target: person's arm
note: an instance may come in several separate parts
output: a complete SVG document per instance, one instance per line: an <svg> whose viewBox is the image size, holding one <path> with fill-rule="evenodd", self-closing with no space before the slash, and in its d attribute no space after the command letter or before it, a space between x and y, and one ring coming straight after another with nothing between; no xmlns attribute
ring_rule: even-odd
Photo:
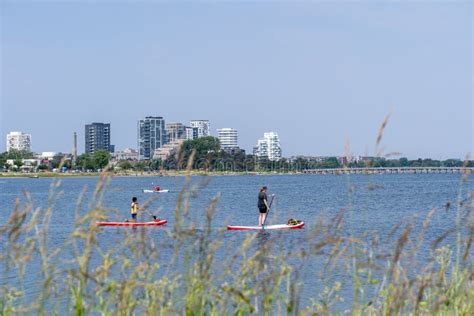
<svg viewBox="0 0 474 316"><path fill-rule="evenodd" d="M267 199L267 196L265 193L264 203L268 211L269 207Z"/></svg>

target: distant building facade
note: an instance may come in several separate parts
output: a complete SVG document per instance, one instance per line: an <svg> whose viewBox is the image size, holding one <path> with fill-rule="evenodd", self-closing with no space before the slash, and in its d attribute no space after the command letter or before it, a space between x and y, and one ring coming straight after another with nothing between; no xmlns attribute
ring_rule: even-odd
<svg viewBox="0 0 474 316"><path fill-rule="evenodd" d="M193 120L190 122L191 128L196 129L196 134L197 134L195 138L197 138L211 136L210 131L210 124L209 120Z"/></svg>
<svg viewBox="0 0 474 316"><path fill-rule="evenodd" d="M162 147L167 141L165 121L163 117L157 117L149 116L144 119L139 120L137 126L137 145L139 157L139 160L147 160L152 159L155 149Z"/></svg>
<svg viewBox="0 0 474 316"><path fill-rule="evenodd" d="M31 151L31 134L27 134L22 132L15 131L7 134L6 139L6 147L7 151L13 150L26 151Z"/></svg>
<svg viewBox="0 0 474 316"><path fill-rule="evenodd" d="M218 138L220 142L221 148L224 149L238 148L238 133L236 129L232 128L222 128L217 130L218 134Z"/></svg>
<svg viewBox="0 0 474 316"><path fill-rule="evenodd" d="M266 157L271 161L276 161L280 160L282 156L282 152L279 139L278 134L274 132L264 133L263 139L258 140L256 147L254 147L254 155L262 158Z"/></svg>
<svg viewBox="0 0 474 316"><path fill-rule="evenodd" d="M55 157L59 155L61 153L55 152L42 152L42 153L37 155L37 159L38 158L42 160L51 160Z"/></svg>
<svg viewBox="0 0 474 316"><path fill-rule="evenodd" d="M134 161L138 160L138 153L135 149L131 148L125 148L124 150L118 151L113 153L113 158L117 161L125 160Z"/></svg>
<svg viewBox="0 0 474 316"><path fill-rule="evenodd" d="M186 132L186 127L184 124L180 123L166 123L165 126L167 137L167 142L173 142L177 140L187 139Z"/></svg>
<svg viewBox="0 0 474 316"><path fill-rule="evenodd" d="M185 139L188 140L194 140L194 139L198 138L198 128L186 127L185 130Z"/></svg>
<svg viewBox="0 0 474 316"><path fill-rule="evenodd" d="M264 139L260 139L257 141L257 145L253 148L253 154L258 157L268 157L268 144Z"/></svg>
<svg viewBox="0 0 474 316"><path fill-rule="evenodd" d="M85 154L92 154L97 151L102 150L113 152L113 147L110 142L111 142L111 128L110 123L101 123L96 122L85 125Z"/></svg>
<svg viewBox="0 0 474 316"><path fill-rule="evenodd" d="M166 144L162 147L157 149L155 149L153 157L153 159L161 159L162 161L166 160L170 156L178 154L184 141L186 141L183 139L180 139L173 141Z"/></svg>

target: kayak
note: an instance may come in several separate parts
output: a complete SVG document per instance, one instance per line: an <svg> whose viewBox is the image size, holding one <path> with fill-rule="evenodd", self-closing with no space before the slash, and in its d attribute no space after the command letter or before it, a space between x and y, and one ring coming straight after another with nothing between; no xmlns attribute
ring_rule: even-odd
<svg viewBox="0 0 474 316"><path fill-rule="evenodd" d="M301 222L296 225L278 224L280 225L265 225L264 228L257 226L236 226L228 225L227 228L229 230L272 230L293 229L298 229L302 228L305 224L304 222Z"/></svg>
<svg viewBox="0 0 474 316"><path fill-rule="evenodd" d="M157 220L149 222L97 222L95 223L99 226L130 226L134 227L139 226L159 226L163 225L167 223L167 220L161 219L157 219Z"/></svg>
<svg viewBox="0 0 474 316"><path fill-rule="evenodd" d="M143 192L146 193L167 193L170 191L168 190L162 190L158 191L152 190L143 189Z"/></svg>

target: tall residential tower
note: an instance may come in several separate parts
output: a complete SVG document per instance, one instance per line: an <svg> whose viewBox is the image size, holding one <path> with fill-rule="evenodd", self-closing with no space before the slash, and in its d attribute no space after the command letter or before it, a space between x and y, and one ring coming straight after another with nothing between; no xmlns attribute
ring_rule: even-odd
<svg viewBox="0 0 474 316"><path fill-rule="evenodd" d="M111 138L111 134L110 123L99 123L95 122L93 123L85 125L85 153L91 154L97 151L102 150L113 152L113 147L110 142Z"/></svg>
<svg viewBox="0 0 474 316"><path fill-rule="evenodd" d="M227 149L238 148L238 133L236 129L230 128L222 128L217 130L218 134L218 138L220 142L222 150L223 149Z"/></svg>
<svg viewBox="0 0 474 316"><path fill-rule="evenodd" d="M165 126L165 121L163 117L158 117L148 116L143 119L139 120L137 126L137 143L139 158L139 160L148 160L152 159L155 149L160 148L167 142L167 138Z"/></svg>

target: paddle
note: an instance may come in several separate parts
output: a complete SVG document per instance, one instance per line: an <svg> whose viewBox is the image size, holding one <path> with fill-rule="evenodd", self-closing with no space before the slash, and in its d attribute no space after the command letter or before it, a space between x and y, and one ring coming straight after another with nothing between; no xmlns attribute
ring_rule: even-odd
<svg viewBox="0 0 474 316"><path fill-rule="evenodd" d="M153 217L154 220L158 219L157 218L156 216L151 213L146 209L143 210L149 214L149 215Z"/></svg>
<svg viewBox="0 0 474 316"><path fill-rule="evenodd" d="M270 210L271 207L275 196L275 194L272 194L272 198L269 205L265 218L262 224L262 230L264 230L264 227L266 220L268 217Z"/></svg>

